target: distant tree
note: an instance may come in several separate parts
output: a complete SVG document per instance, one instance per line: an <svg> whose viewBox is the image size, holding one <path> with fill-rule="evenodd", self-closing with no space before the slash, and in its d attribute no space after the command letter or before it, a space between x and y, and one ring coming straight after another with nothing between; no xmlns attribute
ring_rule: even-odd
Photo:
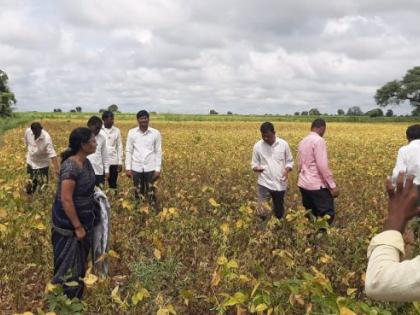
<svg viewBox="0 0 420 315"><path fill-rule="evenodd" d="M386 112L385 116L388 117L393 117L394 115L393 111L391 110L393 109L388 109Z"/></svg>
<svg viewBox="0 0 420 315"><path fill-rule="evenodd" d="M211 109L209 113L211 115L218 115L218 112L216 110L212 109Z"/></svg>
<svg viewBox="0 0 420 315"><path fill-rule="evenodd" d="M350 107L347 112L347 116L361 116L363 115L363 111L361 110L359 106L352 106L354 107Z"/></svg>
<svg viewBox="0 0 420 315"><path fill-rule="evenodd" d="M321 115L320 111L316 108L313 108L309 110L309 115L316 116L314 115L319 115L317 116Z"/></svg>
<svg viewBox="0 0 420 315"><path fill-rule="evenodd" d="M76 109L71 109L70 112L75 113L76 111Z"/></svg>
<svg viewBox="0 0 420 315"><path fill-rule="evenodd" d="M373 109L365 113L366 116L373 117L383 117L384 115L383 110L379 108L374 108L376 109Z"/></svg>
<svg viewBox="0 0 420 315"><path fill-rule="evenodd" d="M337 115L341 116L346 114L345 113L343 109L338 109L337 111Z"/></svg>
<svg viewBox="0 0 420 315"><path fill-rule="evenodd" d="M301 114L301 116L307 116L308 115L308 111L302 111Z"/></svg>
<svg viewBox="0 0 420 315"><path fill-rule="evenodd" d="M62 112L62 109L60 108L55 108L54 107L53 112Z"/></svg>
<svg viewBox="0 0 420 315"><path fill-rule="evenodd" d="M227 115L233 115L233 112L229 111L228 110Z"/></svg>
<svg viewBox="0 0 420 315"><path fill-rule="evenodd" d="M14 93L11 92L8 86L8 77L6 73L4 71L0 70L0 117L8 117L12 115L13 108L12 105L16 103L16 99Z"/></svg>
<svg viewBox="0 0 420 315"><path fill-rule="evenodd" d="M412 110L411 114L413 115L411 116L417 116L415 117L420 116L420 108L418 107L416 107L416 108Z"/></svg>
<svg viewBox="0 0 420 315"><path fill-rule="evenodd" d="M108 107L108 111L114 112L118 112L119 110L118 106L115 104L113 104Z"/></svg>
<svg viewBox="0 0 420 315"><path fill-rule="evenodd" d="M105 109L99 109L99 113L102 113L106 111Z"/></svg>
<svg viewBox="0 0 420 315"><path fill-rule="evenodd" d="M82 107L78 106L75 108L76 112L82 112Z"/></svg>
<svg viewBox="0 0 420 315"><path fill-rule="evenodd" d="M295 116L299 116L301 114L299 112L295 112L294 114Z"/></svg>
<svg viewBox="0 0 420 315"><path fill-rule="evenodd" d="M402 80L397 80L391 81L387 83L379 89L377 91L375 95L375 100L378 105L384 107L390 105L397 105L404 101L408 101L414 108L413 112L417 113L416 110L420 110L420 65L407 71Z"/></svg>

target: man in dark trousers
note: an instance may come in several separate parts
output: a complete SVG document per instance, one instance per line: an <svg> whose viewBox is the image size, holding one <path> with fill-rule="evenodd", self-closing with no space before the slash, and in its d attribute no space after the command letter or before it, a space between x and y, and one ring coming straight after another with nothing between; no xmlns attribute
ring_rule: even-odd
<svg viewBox="0 0 420 315"><path fill-rule="evenodd" d="M311 127L311 132L299 143L298 148L299 173L298 184L302 197L302 202L304 207L311 210L314 216L318 217L329 216L328 223L331 224L335 218L334 200L339 194L338 190L331 171L328 165L327 146L323 137L326 130L326 122L320 118L313 121Z"/></svg>

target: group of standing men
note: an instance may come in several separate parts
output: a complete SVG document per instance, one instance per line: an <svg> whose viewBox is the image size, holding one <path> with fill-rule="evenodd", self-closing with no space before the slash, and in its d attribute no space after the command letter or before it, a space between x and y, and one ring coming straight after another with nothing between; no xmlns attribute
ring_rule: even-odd
<svg viewBox="0 0 420 315"><path fill-rule="evenodd" d="M331 225L335 217L334 200L338 195L338 190L328 163L326 142L323 138L326 130L326 122L322 119L317 119L312 122L310 133L304 138L300 142L298 146L298 186L301 193L303 206L312 212L315 217L322 217L328 215L328 221ZM265 217L264 205L271 197L273 206L273 212L277 218L281 218L284 213L284 197L287 186L289 174L292 171L294 163L292 154L288 143L284 140L276 136L275 130L273 124L269 122L264 122L260 128L262 139L254 145L251 166L254 172L258 173L258 205L257 212L261 217Z"/></svg>
<svg viewBox="0 0 420 315"><path fill-rule="evenodd" d="M125 164L126 175L132 179L135 187L135 196L139 199L139 192L146 197L150 205L158 210L158 204L153 184L160 176L162 159L161 136L159 131L149 126L149 112L142 110L137 113L138 127L129 130L125 150L126 155ZM93 132L97 144L95 152L87 157L92 165L94 171L97 186L103 186L106 181L111 189L117 189L118 174L122 172L123 158L123 147L120 129L114 126L114 113L106 110L102 115L102 119L96 116L92 116L87 123L88 128ZM48 170L51 159L55 174L59 175L60 169L56 153L50 135L45 131L40 123L34 122L25 132L25 143L28 149L27 158L27 172L31 178L26 187L26 192L30 194L34 193L38 187L48 181Z"/></svg>

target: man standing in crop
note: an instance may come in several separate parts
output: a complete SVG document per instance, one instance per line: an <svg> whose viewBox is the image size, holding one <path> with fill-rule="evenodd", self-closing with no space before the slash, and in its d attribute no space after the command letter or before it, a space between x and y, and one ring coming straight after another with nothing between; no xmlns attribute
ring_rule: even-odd
<svg viewBox="0 0 420 315"><path fill-rule="evenodd" d="M257 212L259 216L264 217L264 203L271 199L273 204L272 209L276 217L280 219L284 213L284 197L287 186L288 176L293 167L293 157L288 143L284 140L277 137L275 131L273 124L269 122L265 122L261 125L260 130L262 139L255 144L253 150L251 166L253 171L258 174L257 186L258 194L258 205Z"/></svg>
<svg viewBox="0 0 420 315"><path fill-rule="evenodd" d="M117 185L118 173L122 171L122 165L123 147L121 137L120 129L114 126L114 113L111 111L105 111L102 115L103 124L102 133L106 136L108 152L109 162L109 176L108 181L110 189L116 189Z"/></svg>
<svg viewBox="0 0 420 315"><path fill-rule="evenodd" d="M34 122L25 132L24 140L28 150L27 155L27 172L30 177L30 181L26 186L26 192L30 194L34 193L38 186L42 186L44 183L48 183L49 164L51 159L54 168L54 172L57 176L59 173L59 166L57 156L50 136L47 131L43 130L42 125L38 122Z"/></svg>
<svg viewBox="0 0 420 315"><path fill-rule="evenodd" d="M302 202L304 207L311 210L314 216L318 217L329 216L328 221L329 225L333 222L335 215L334 200L339 194L338 190L331 171L328 165L327 148L325 140L323 139L326 129L326 122L320 118L313 121L311 127L311 132L298 144L298 159L299 165L298 174L299 172L298 184L302 197Z"/></svg>
<svg viewBox="0 0 420 315"><path fill-rule="evenodd" d="M91 163L95 173L96 182L96 186L103 186L108 178L109 176L109 160L107 144L106 136L101 132L102 126L102 120L96 116L91 116L87 123L88 128L90 129L95 136L95 138L97 145L95 153L88 155L87 157Z"/></svg>
<svg viewBox="0 0 420 315"><path fill-rule="evenodd" d="M126 162L125 160L126 175L133 179L134 185L136 189L135 194L139 199L139 192L146 197L151 207L158 211L160 210L156 194L156 187L153 185L156 180L160 178L162 158L161 139L161 135L159 131L153 128L149 127L149 114L146 110L142 110L137 113L138 127L129 130L126 145Z"/></svg>

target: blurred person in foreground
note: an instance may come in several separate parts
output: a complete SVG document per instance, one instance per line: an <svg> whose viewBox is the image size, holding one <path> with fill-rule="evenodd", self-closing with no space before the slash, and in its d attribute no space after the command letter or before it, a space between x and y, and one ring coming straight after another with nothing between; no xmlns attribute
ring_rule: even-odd
<svg viewBox="0 0 420 315"><path fill-rule="evenodd" d="M90 161L95 172L96 186L101 187L105 184L105 180L107 180L109 176L109 160L107 144L106 136L101 132L102 126L102 120L96 116L91 116L87 123L88 128L92 131L95 136L97 146L96 147L96 151L88 156L87 157Z"/></svg>
<svg viewBox="0 0 420 315"><path fill-rule="evenodd" d="M126 175L132 179L136 189L135 194L136 198L140 198L139 193L146 197L150 206L159 212L160 206L157 197L154 182L160 178L162 158L161 139L161 135L159 131L149 126L149 113L145 110L141 110L136 114L138 127L129 130L126 143L126 159L125 163Z"/></svg>
<svg viewBox="0 0 420 315"><path fill-rule="evenodd" d="M26 191L28 194L32 194L45 183L48 183L49 169L50 159L54 168L54 172L57 176L59 173L59 165L56 152L50 136L47 131L45 131L39 122L33 122L30 127L25 130L24 141L28 151L26 156L27 168L27 173L29 174L30 180L26 186Z"/></svg>
<svg viewBox="0 0 420 315"><path fill-rule="evenodd" d="M123 148L120 129L114 126L114 113L111 111L105 111L102 115L103 124L102 131L106 138L108 152L109 166L109 174L108 183L110 188L115 189L117 188L118 173L122 171Z"/></svg>
<svg viewBox="0 0 420 315"><path fill-rule="evenodd" d="M315 217L320 217L329 216L328 223L331 225L335 217L334 199L339 193L331 171L328 165L328 159L326 142L323 137L326 131L326 124L325 120L319 118L314 120L311 125L311 131L306 137L302 139L298 145L298 186L301 193L303 206L308 210L310 209L312 213Z"/></svg>
<svg viewBox="0 0 420 315"><path fill-rule="evenodd" d="M420 208L417 204L418 194L417 186L413 182L414 176L401 172L397 176L395 187L392 183L392 181L389 177L386 184L386 188L388 195L388 215L384 223L383 232L373 237L368 248L367 255L369 260L366 273L365 284L366 295L371 298L384 301L415 301L420 300L420 255L412 259L401 261L401 259L405 254L404 242L403 235L408 222L414 217L420 215Z"/></svg>
<svg viewBox="0 0 420 315"><path fill-rule="evenodd" d="M406 131L406 137L408 144L404 145L399 149L397 157L395 166L392 173L392 182L395 184L397 178L400 172L404 172L408 174L414 175L414 183L420 190L420 125L416 124L408 127Z"/></svg>
<svg viewBox="0 0 420 315"><path fill-rule="evenodd" d="M278 219L282 218L284 211L284 197L287 187L288 177L293 167L293 157L289 146L287 142L277 136L272 122L265 122L260 126L261 138L254 146L253 151L251 165L253 171L258 174L257 186L258 194L258 201L257 214L264 219L265 216L264 205L270 198L272 201L272 210Z"/></svg>
<svg viewBox="0 0 420 315"><path fill-rule="evenodd" d="M88 254L92 245L92 231L94 224L96 205L93 198L95 183L95 172L87 156L95 152L97 146L95 136L89 128L76 128L70 133L68 149L61 154L61 168L54 202L52 210L52 239L54 262L54 274L52 283L62 285L65 293L70 299L76 297L81 299L84 289L84 284L82 279L85 275ZM77 285L67 286L71 282L76 282Z"/></svg>

